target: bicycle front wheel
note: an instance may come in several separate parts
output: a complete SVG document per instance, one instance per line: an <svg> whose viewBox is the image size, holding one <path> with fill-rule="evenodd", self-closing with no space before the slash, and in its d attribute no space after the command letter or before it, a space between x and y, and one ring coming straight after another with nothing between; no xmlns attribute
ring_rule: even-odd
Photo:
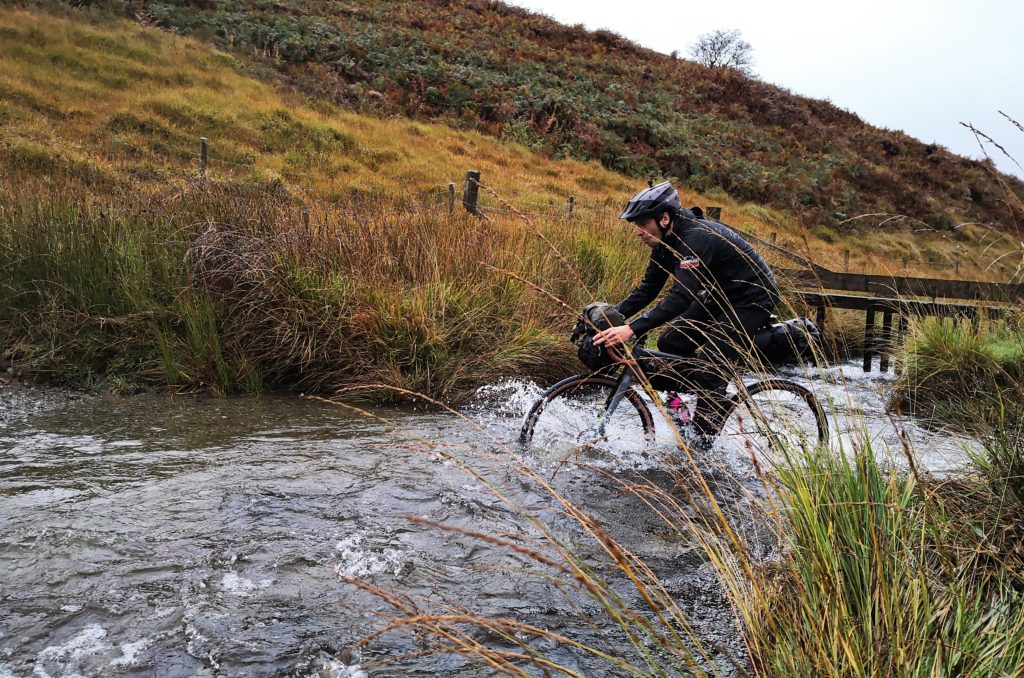
<svg viewBox="0 0 1024 678"><path fill-rule="evenodd" d="M632 387L627 390L614 413L609 416L606 409L610 396L614 393L617 383L615 379L599 376L576 375L553 385L533 406L528 414L521 432L519 441L524 450L543 458L555 459L586 452L621 454L639 450L653 442L655 429L653 417L640 393Z"/></svg>
<svg viewBox="0 0 1024 678"><path fill-rule="evenodd" d="M814 393L797 383L782 379L768 379L745 387L732 396L728 413L719 436L719 442L746 457L756 457L758 461L773 464L827 444L829 436L828 422L823 408Z"/></svg>

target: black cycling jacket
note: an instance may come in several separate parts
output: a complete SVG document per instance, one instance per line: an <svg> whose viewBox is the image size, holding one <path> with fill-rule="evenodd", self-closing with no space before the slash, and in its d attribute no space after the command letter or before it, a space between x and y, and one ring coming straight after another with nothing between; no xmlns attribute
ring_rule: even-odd
<svg viewBox="0 0 1024 678"><path fill-rule="evenodd" d="M670 275L675 279L667 296L652 309L628 323L637 336L681 316L708 315L712 317L724 317L726 309L756 306L771 312L779 300L777 282L767 263L747 242L730 229L716 222L696 219L690 210L682 210L673 229L652 252L643 279L617 308L627 319L656 299ZM702 302L697 295L703 289L709 293Z"/></svg>

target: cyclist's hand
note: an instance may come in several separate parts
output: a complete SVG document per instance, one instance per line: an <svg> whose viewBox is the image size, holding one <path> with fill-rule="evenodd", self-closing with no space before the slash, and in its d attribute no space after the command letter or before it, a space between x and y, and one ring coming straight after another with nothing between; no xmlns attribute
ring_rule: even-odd
<svg viewBox="0 0 1024 678"><path fill-rule="evenodd" d="M600 346L613 347L625 343L635 336L633 331L628 324L620 326L613 327L600 332L594 335L593 342L595 346Z"/></svg>

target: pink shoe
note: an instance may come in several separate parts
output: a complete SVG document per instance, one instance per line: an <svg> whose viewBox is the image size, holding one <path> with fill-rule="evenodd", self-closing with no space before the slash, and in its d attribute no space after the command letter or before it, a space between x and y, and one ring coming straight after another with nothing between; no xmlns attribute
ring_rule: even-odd
<svg viewBox="0 0 1024 678"><path fill-rule="evenodd" d="M678 394L669 391L666 405L673 418L680 424L687 425L693 420L691 414L685 403Z"/></svg>

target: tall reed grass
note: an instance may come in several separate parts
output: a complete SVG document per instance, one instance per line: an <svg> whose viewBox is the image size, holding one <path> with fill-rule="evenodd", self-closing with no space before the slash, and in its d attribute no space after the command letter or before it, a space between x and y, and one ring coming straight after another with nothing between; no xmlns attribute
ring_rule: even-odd
<svg viewBox="0 0 1024 678"><path fill-rule="evenodd" d="M0 269L0 291L8 301L1 310L7 358L50 380L87 385L112 377L134 383L229 392L279 386L322 391L354 384L380 382L453 399L484 382L519 373L550 377L565 372L569 348L562 331L572 311L531 288L544 284L577 307L594 296L618 296L639 253L626 245L627 232L604 221L546 219L529 224L496 215L486 221L390 199L347 203L299 201L262 184L195 181L161 193L129 184L115 199L82 195L75 184L34 181L0 185L0 242L5 262Z"/></svg>

